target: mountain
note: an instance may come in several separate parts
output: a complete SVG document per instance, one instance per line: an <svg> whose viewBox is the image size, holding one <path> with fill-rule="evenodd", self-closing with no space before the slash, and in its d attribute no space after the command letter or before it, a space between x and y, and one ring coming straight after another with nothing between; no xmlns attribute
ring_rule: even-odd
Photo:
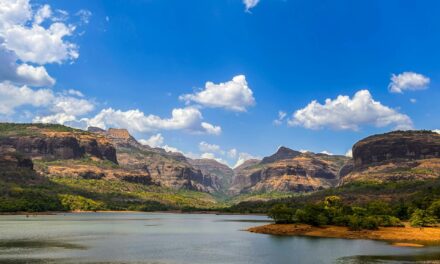
<svg viewBox="0 0 440 264"><path fill-rule="evenodd" d="M292 159L302 154L301 153L301 152L290 149L283 146L281 146L277 151L276 153L270 156L266 157L263 158L260 164L266 164L271 163L282 160L291 159Z"/></svg>
<svg viewBox="0 0 440 264"><path fill-rule="evenodd" d="M168 152L159 148L154 148L138 143L129 133L126 129L118 129L110 128L108 131L92 128L88 130L96 134L105 136L116 148L117 157L120 167L129 170L133 170L142 171L145 178L151 179L151 183L156 185L174 189L186 189L212 193L219 191L220 188L218 180L215 175L205 174L199 169L193 166L186 157L179 153ZM137 182L143 182L142 177L135 175L131 180Z"/></svg>
<svg viewBox="0 0 440 264"><path fill-rule="evenodd" d="M212 176L218 184L219 188L222 192L226 191L232 183L232 180L234 175L234 171L230 167L215 160L211 159L188 159L188 162L195 168L201 171L203 175Z"/></svg>
<svg viewBox="0 0 440 264"><path fill-rule="evenodd" d="M208 209L219 206L217 201L207 193L217 191L217 186L210 176L206 176L191 166L181 154L171 153L139 144L126 130L111 129L107 131L94 128L90 132L58 125L34 124L20 124L0 123L0 212L23 211L101 210L161 210L191 208L195 207Z"/></svg>
<svg viewBox="0 0 440 264"><path fill-rule="evenodd" d="M339 172L341 168L350 158L342 156L335 156L323 154L303 153L284 147L280 147L276 153L268 157L263 158L261 162L254 160L235 169L235 176L231 187L230 192L235 194L251 192L268 192L272 191L287 192L304 192L317 190L334 186L339 182Z"/></svg>
<svg viewBox="0 0 440 264"><path fill-rule="evenodd" d="M422 180L435 179L440 177L440 134L429 131L395 131L388 133L370 136L357 142L353 147L353 162L351 172L346 175L342 178L342 183L346 183L356 181L370 181L383 182L407 180Z"/></svg>

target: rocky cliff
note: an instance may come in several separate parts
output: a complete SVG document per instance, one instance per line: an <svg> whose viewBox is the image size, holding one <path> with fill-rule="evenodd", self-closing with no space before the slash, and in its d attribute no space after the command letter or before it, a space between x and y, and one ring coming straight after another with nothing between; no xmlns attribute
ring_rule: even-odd
<svg viewBox="0 0 440 264"><path fill-rule="evenodd" d="M371 136L361 140L353 146L353 162L352 171L343 178L343 183L359 180L364 181L386 181L409 180L421 180L440 177L440 134L429 131L395 131L393 132Z"/></svg>
<svg viewBox="0 0 440 264"><path fill-rule="evenodd" d="M2 124L0 132L0 147L13 149L20 154L33 159L50 160L78 159L90 156L98 159L107 160L117 164L116 151L112 144L105 137L99 136L83 131L55 125L21 124Z"/></svg>
<svg viewBox="0 0 440 264"><path fill-rule="evenodd" d="M305 192L327 188L337 185L339 178L339 170L348 159L343 156L333 156L322 154L302 153L281 146L275 154L264 159L258 163L255 161L249 164L245 164L235 169L235 175L232 186L229 190L233 193L256 192L276 191L285 192Z"/></svg>
<svg viewBox="0 0 440 264"><path fill-rule="evenodd" d="M213 178L215 178L215 181L218 182L220 190L225 191L229 188L232 183L232 180L234 175L234 171L230 167L215 160L211 159L188 159L189 163L195 168L201 171L205 175L209 175Z"/></svg>
<svg viewBox="0 0 440 264"><path fill-rule="evenodd" d="M205 174L199 169L194 167L182 154L169 152L159 148L153 148L141 144L124 129L110 129L106 131L93 128L89 131L105 136L116 148L117 158L121 168L139 172L143 172L135 176L130 177L132 178L125 177L126 180L130 179L131 181L142 182L146 179L151 179L152 184L174 189L186 189L207 192L217 192L220 188L216 175Z"/></svg>

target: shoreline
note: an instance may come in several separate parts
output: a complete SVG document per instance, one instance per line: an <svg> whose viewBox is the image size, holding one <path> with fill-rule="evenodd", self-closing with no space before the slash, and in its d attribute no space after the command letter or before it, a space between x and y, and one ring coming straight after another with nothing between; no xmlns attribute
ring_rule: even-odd
<svg viewBox="0 0 440 264"><path fill-rule="evenodd" d="M285 236L299 236L318 237L331 238L354 239L363 239L384 241L389 243L394 246L403 247L422 247L432 245L440 245L440 228L430 227L418 228L412 227L407 224L403 227L381 227L376 230L370 230L352 231L347 228L349 227L335 226L331 226L315 227L303 224L270 224L261 226L253 227L245 230L249 232L263 234Z"/></svg>
<svg viewBox="0 0 440 264"><path fill-rule="evenodd" d="M158 213L181 214L203 214L224 215L250 215L267 216L264 214L240 213L232 213L217 211L190 211L188 212L179 210L161 211L143 211L121 210L122 211L114 210L107 210L89 211L76 210L72 211L55 211L33 212L0 212L0 216L5 215L27 215L31 216L35 215L46 215L69 214L92 213Z"/></svg>

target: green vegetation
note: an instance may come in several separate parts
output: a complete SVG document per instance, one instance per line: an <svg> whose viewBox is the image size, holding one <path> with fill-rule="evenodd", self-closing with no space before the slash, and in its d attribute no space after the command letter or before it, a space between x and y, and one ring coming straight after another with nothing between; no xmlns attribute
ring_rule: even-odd
<svg viewBox="0 0 440 264"><path fill-rule="evenodd" d="M222 206L209 194L185 190L173 190L156 186L149 186L117 180L88 180L80 178L40 177L25 171L13 175L14 180L0 180L0 212L16 212L59 211L82 210L86 211L107 210L135 210L139 211L178 210L214 210Z"/></svg>
<svg viewBox="0 0 440 264"><path fill-rule="evenodd" d="M312 204L307 204L298 208L293 207L289 207L285 204L277 204L270 210L268 215L277 223L303 223L315 226L329 225L348 226L351 230L376 229L380 226L404 226L399 219L393 215L392 209L385 202L370 202L365 207L351 206L345 205L340 197L336 196L329 196L320 202Z"/></svg>
<svg viewBox="0 0 440 264"><path fill-rule="evenodd" d="M13 136L32 136L41 135L40 130L45 129L49 130L53 132L71 132L84 133L88 133L88 132L81 130L61 125L55 124L49 124L27 123L20 123L22 124L14 123L0 123L0 137Z"/></svg>

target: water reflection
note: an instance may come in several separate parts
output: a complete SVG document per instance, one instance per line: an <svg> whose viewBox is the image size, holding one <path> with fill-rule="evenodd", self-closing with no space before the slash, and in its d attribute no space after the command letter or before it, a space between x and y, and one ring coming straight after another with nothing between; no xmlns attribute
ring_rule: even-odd
<svg viewBox="0 0 440 264"><path fill-rule="evenodd" d="M222 263L241 264L247 263L260 264L283 264L372 263L440 263L440 247L412 248L396 248L384 242L366 240L354 240L277 236L250 233L242 230L270 221L264 216L173 214L136 213L131 214L115 213L85 213L42 216L27 218L20 216L0 216L0 263L60 263L64 264L83 263L115 264L119 263L166 264L218 264Z"/></svg>

